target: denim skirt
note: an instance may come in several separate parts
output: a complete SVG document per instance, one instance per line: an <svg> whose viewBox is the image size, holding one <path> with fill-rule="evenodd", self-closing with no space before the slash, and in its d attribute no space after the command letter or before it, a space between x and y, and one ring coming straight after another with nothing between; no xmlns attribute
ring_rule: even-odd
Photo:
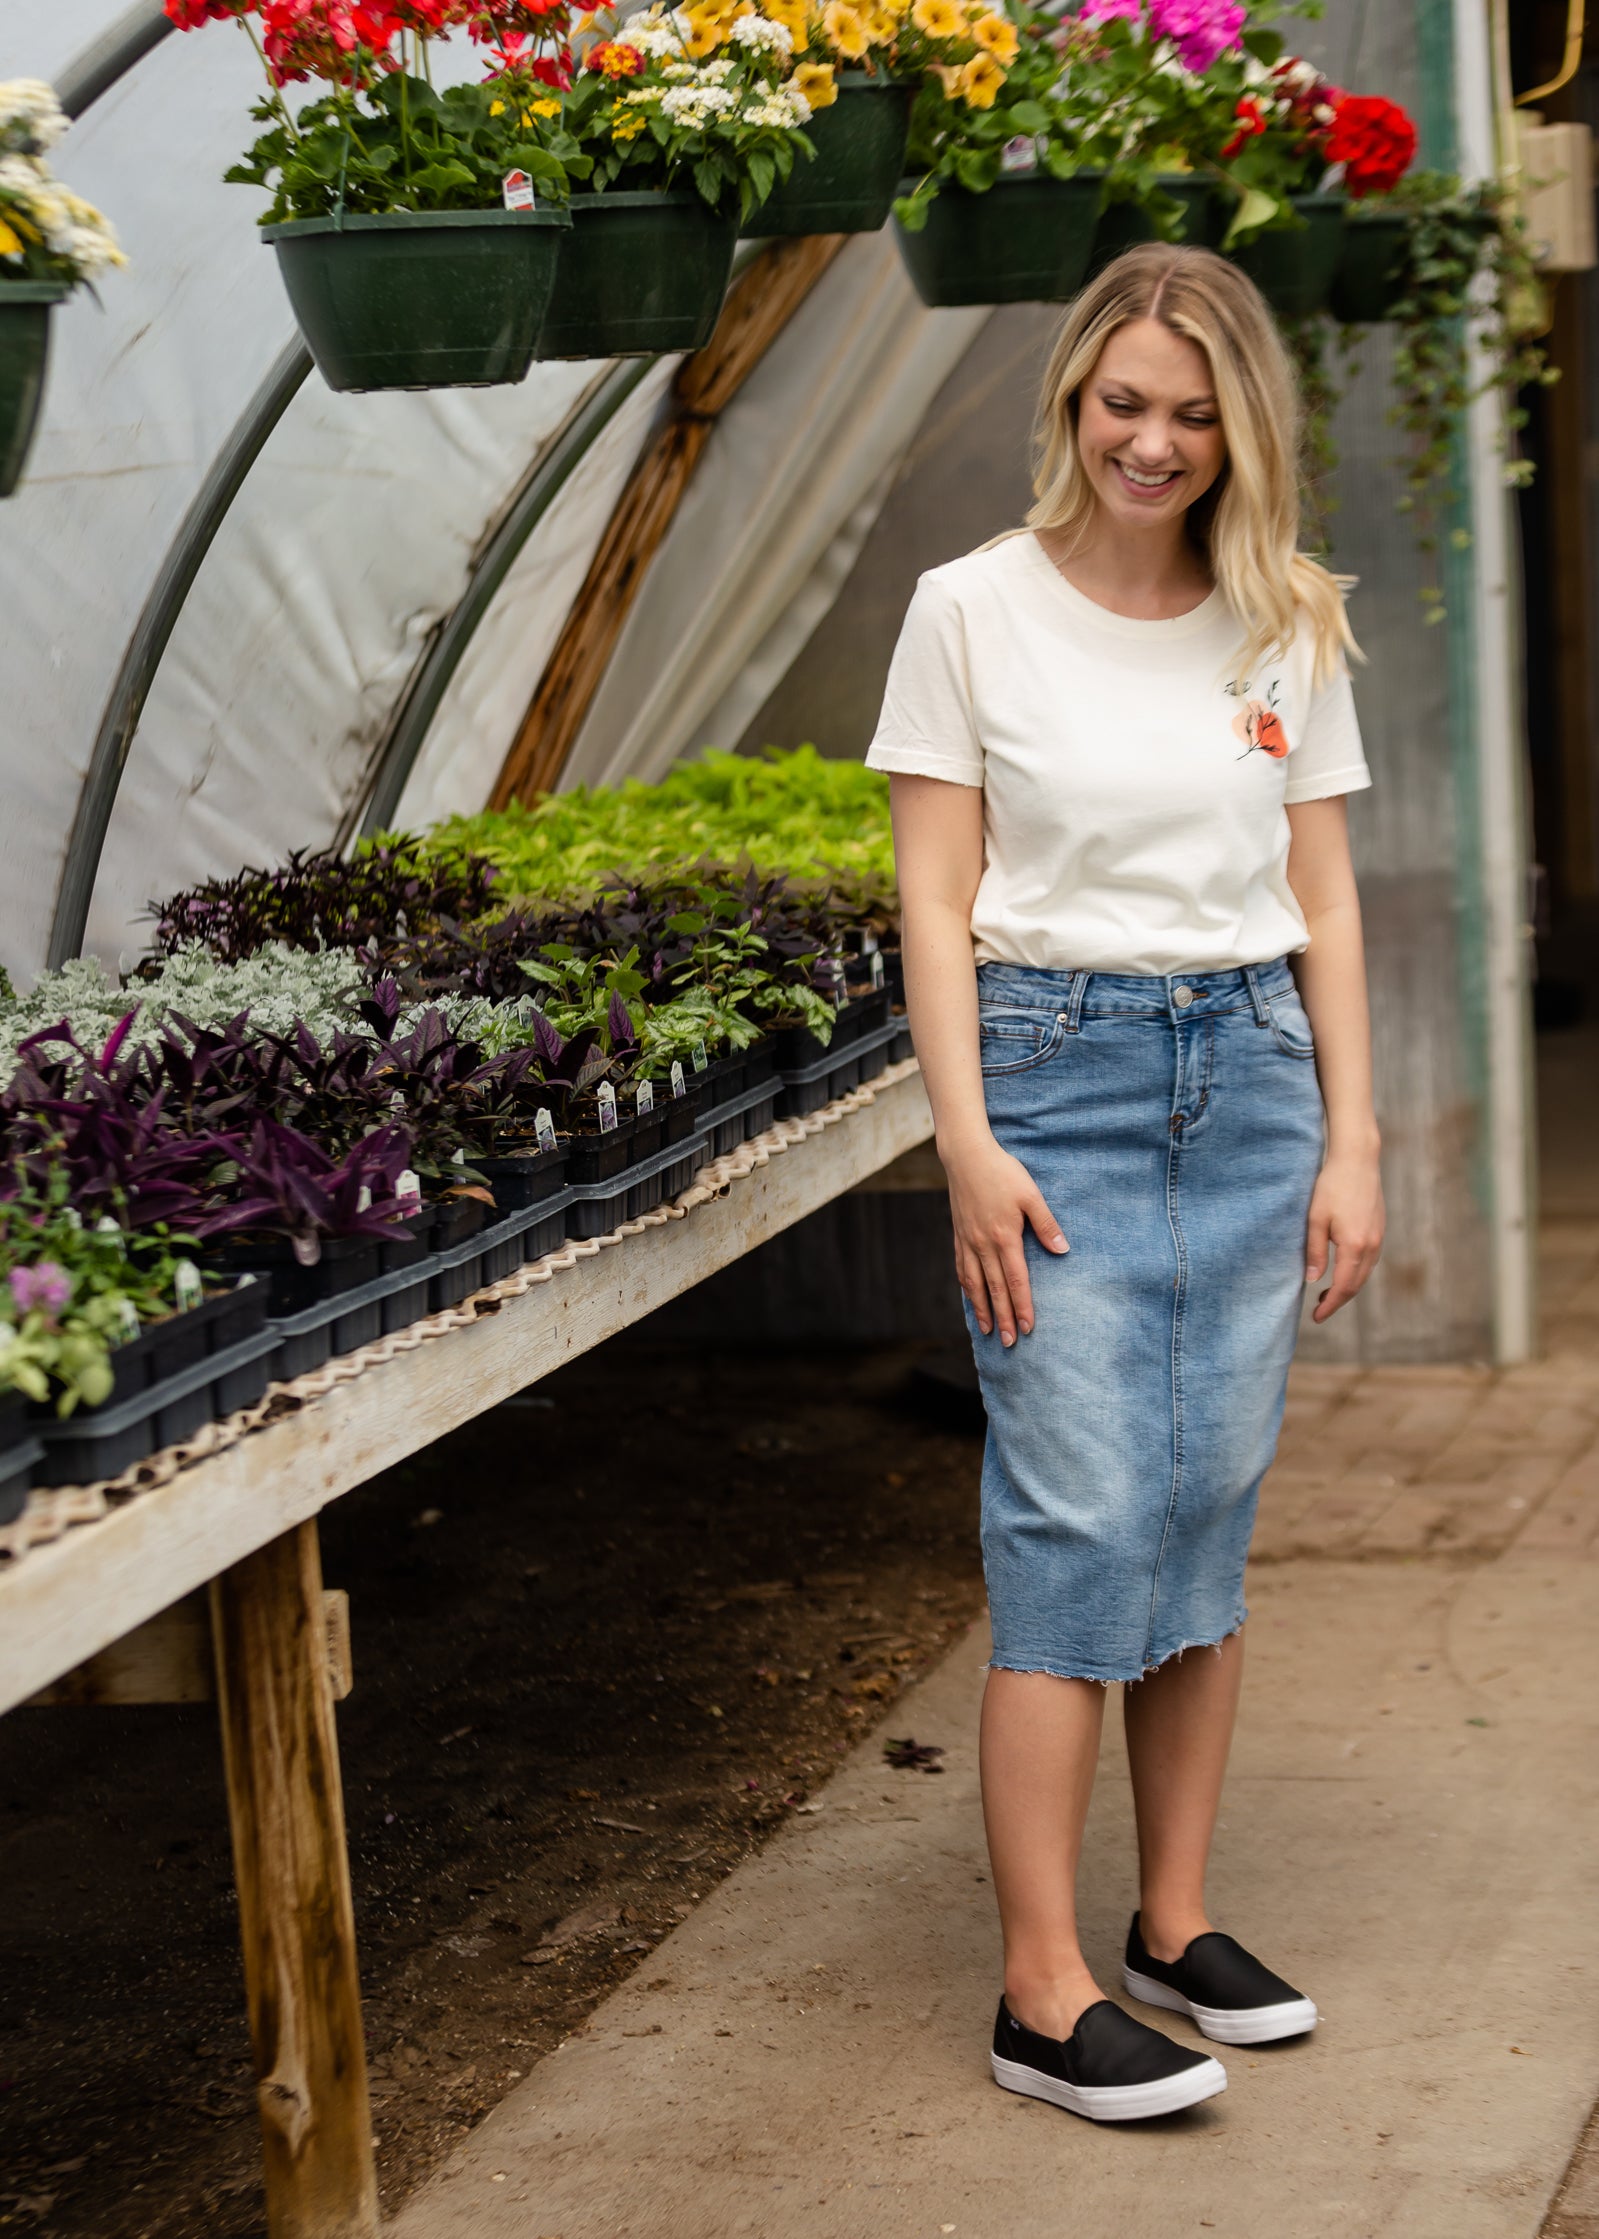
<svg viewBox="0 0 1599 2239"><path fill-rule="evenodd" d="M1192 1646L1217 1644L1244 1623L1243 1574L1261 1479L1276 1449L1304 1284L1307 1211L1325 1139L1310 1027L1286 963L1159 977L1058 972L991 963L977 969L985 1101L995 1138L1027 1167L1070 1241L1069 1254L1054 1255L1026 1236L1035 1328L1009 1348L979 1332L966 1304L989 1426L982 1481L982 1540L997 1667L1109 1682L1133 1681Z"/></svg>

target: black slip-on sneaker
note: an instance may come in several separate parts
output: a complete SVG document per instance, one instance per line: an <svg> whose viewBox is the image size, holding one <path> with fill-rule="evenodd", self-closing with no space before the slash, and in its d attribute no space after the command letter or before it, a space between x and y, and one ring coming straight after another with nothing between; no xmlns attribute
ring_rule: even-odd
<svg viewBox="0 0 1599 2239"><path fill-rule="evenodd" d="M1315 2004L1258 1961L1231 1936L1213 1930L1190 1941L1180 1959L1169 1964L1151 1957L1142 1940L1139 1914L1133 1914L1122 1977L1127 1991L1138 2000L1188 2015L1207 2037L1229 2045L1253 2045L1304 2034L1314 2029L1319 2017Z"/></svg>
<svg viewBox="0 0 1599 2239"><path fill-rule="evenodd" d="M1070 2038L1060 2041L1030 2031L1011 2014L1002 1996L997 2015L992 2056L993 2079L1005 2089L1044 2100L1095 2121L1127 2121L1168 2114L1190 2106L1227 2088L1226 2072L1216 2059L1180 2046L1103 1999L1084 2009Z"/></svg>

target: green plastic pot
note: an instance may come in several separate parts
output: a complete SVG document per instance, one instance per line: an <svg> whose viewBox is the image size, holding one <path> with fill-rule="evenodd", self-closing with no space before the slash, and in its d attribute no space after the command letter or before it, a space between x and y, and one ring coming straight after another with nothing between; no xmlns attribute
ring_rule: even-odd
<svg viewBox="0 0 1599 2239"><path fill-rule="evenodd" d="M1217 248L1227 225L1224 208L1214 187L1207 181L1188 174L1169 174L1159 177L1159 187L1183 206L1183 229L1179 245ZM1098 223L1086 277L1092 278L1124 250L1161 238L1153 221L1143 206L1131 200L1107 204Z"/></svg>
<svg viewBox="0 0 1599 2239"><path fill-rule="evenodd" d="M572 229L563 244L553 293L537 343L537 358L593 359L678 352L702 347L710 338L719 316L738 235L738 216L713 209L693 190L615 190L571 198Z"/></svg>
<svg viewBox="0 0 1599 2239"><path fill-rule="evenodd" d="M1060 181L1043 172L1002 175L986 193L974 194L946 182L931 202L924 230L911 234L896 222L894 229L903 261L922 301L930 307L986 305L1026 301L1065 301L1077 292L1085 276L1099 218L1103 180L1097 172Z"/></svg>
<svg viewBox="0 0 1599 2239"><path fill-rule="evenodd" d="M743 235L756 238L877 231L887 222L903 168L915 86L849 71L838 78L838 100L815 113L804 128L816 148L814 159L797 151L791 174L743 224Z"/></svg>
<svg viewBox="0 0 1599 2239"><path fill-rule="evenodd" d="M10 497L17 488L35 434L43 400L49 352L51 310L72 292L69 283L0 281L0 498Z"/></svg>
<svg viewBox="0 0 1599 2239"><path fill-rule="evenodd" d="M1405 292L1409 281L1410 222L1395 212L1350 220L1343 233L1340 258L1330 294L1329 308L1335 318L1347 324L1379 323L1391 316L1392 306Z"/></svg>
<svg viewBox="0 0 1599 2239"><path fill-rule="evenodd" d="M1228 253L1240 269L1252 280L1275 312L1287 317L1307 317L1326 309L1340 260L1345 228L1345 204L1342 196L1298 195L1289 198L1302 224L1272 228Z"/></svg>
<svg viewBox="0 0 1599 2239"><path fill-rule="evenodd" d="M263 228L263 237L274 246L295 317L323 379L336 391L410 390L515 384L526 376L554 282L558 250L570 223L563 211L541 208L530 211L399 212L296 220Z"/></svg>

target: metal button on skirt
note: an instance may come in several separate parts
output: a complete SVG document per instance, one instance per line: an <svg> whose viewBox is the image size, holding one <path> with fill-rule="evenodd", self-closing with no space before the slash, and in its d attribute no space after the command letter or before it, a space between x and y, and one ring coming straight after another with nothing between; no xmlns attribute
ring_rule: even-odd
<svg viewBox="0 0 1599 2239"><path fill-rule="evenodd" d="M984 1093L995 1138L1031 1172L1072 1246L1062 1257L1025 1238L1036 1325L1010 1349L979 1332L966 1306L989 1424L982 1483L982 1538L997 1667L1113 1682L1134 1680L1191 1646L1218 1643L1244 1622L1243 1575L1260 1482L1276 1448L1303 1290L1307 1208L1323 1151L1323 1115L1309 1025L1285 960L1241 970L1154 977L1057 972L986 963L978 971Z"/></svg>

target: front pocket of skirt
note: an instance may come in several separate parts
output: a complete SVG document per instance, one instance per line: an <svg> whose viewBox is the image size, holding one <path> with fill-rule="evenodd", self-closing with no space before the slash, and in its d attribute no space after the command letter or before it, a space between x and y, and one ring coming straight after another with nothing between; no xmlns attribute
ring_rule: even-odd
<svg viewBox="0 0 1599 2239"><path fill-rule="evenodd" d="M1295 994L1270 998L1267 1005L1271 1028L1276 1044L1287 1054L1298 1059L1313 1059L1315 1055L1314 1041L1309 1021L1299 997Z"/></svg>
<svg viewBox="0 0 1599 2239"><path fill-rule="evenodd" d="M1030 1069L1048 1060L1060 1047L1066 1029L1060 1016L1018 1010L1008 1011L994 1010L980 1013L980 1059L983 1078L992 1078Z"/></svg>

